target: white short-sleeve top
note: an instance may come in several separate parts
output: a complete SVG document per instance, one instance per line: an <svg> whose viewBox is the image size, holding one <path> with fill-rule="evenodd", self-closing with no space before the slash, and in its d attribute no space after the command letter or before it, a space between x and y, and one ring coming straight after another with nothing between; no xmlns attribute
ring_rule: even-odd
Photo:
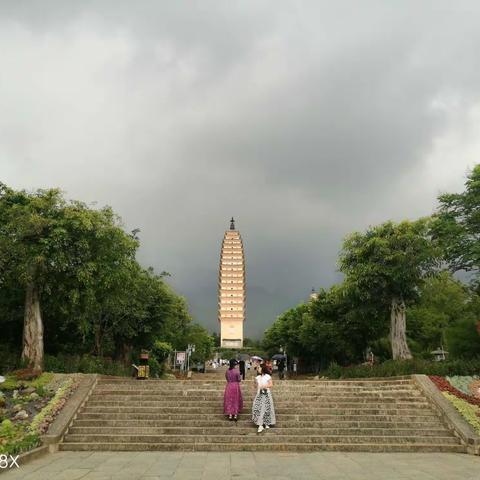
<svg viewBox="0 0 480 480"><path fill-rule="evenodd" d="M272 377L268 374L264 374L266 375L258 375L256 378L257 385L258 389L266 388L264 387L268 384Z"/></svg>

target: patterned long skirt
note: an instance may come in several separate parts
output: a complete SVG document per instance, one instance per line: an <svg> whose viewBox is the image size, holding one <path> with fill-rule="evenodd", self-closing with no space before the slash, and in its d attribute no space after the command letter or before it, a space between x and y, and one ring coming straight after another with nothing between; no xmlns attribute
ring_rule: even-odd
<svg viewBox="0 0 480 480"><path fill-rule="evenodd" d="M252 415L252 419L255 424L259 426L262 425L274 425L276 422L275 412L273 403L273 399L270 390L267 390L267 394L263 394L259 392L256 395L253 402Z"/></svg>

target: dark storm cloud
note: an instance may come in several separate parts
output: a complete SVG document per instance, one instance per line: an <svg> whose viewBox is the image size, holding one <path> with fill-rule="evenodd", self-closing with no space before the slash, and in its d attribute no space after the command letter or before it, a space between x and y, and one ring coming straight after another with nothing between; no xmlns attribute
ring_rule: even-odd
<svg viewBox="0 0 480 480"><path fill-rule="evenodd" d="M345 234L388 219L412 218L431 213L439 190L460 190L466 169L480 158L480 8L476 2L355 2L207 2L139 2L115 1L75 2L61 1L0 2L0 172L3 180L15 187L61 186L70 197L111 204L129 226L142 229L141 262L172 273L172 283L189 299L194 317L210 328L216 328L216 283L220 243L231 214L237 217L247 252L248 312L247 335L258 336L282 310L307 298L311 287L327 286L340 279L335 264Z"/></svg>

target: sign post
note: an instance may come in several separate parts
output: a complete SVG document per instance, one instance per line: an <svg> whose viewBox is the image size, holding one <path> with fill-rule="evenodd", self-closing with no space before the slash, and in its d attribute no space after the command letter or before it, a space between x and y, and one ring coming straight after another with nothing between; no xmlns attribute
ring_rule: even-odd
<svg viewBox="0 0 480 480"><path fill-rule="evenodd" d="M176 353L175 360L175 364L179 366L179 369L184 370L185 363L186 357L186 352L184 351L177 351Z"/></svg>

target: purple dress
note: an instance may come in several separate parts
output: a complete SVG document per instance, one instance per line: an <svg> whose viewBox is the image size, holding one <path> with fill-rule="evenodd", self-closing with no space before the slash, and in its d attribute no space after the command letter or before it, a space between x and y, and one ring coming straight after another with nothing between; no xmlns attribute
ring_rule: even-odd
<svg viewBox="0 0 480 480"><path fill-rule="evenodd" d="M224 394L224 413L227 415L238 415L243 407L243 402L241 390L240 386L241 378L239 371L236 369L228 369L225 375L227 382Z"/></svg>

